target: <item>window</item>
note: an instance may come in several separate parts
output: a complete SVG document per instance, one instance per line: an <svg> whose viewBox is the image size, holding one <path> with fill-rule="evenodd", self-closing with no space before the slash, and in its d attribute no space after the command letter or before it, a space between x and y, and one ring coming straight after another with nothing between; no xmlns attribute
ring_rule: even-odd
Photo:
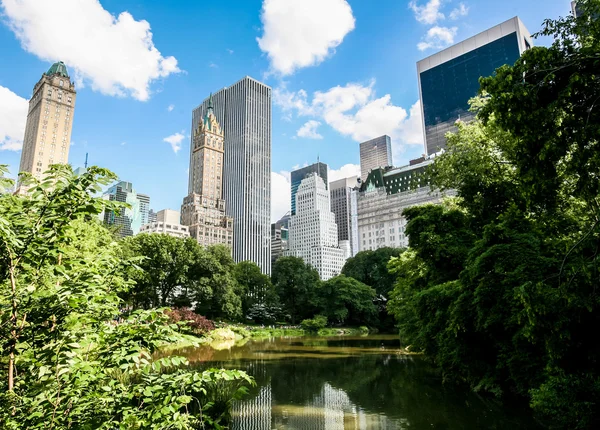
<svg viewBox="0 0 600 430"><path fill-rule="evenodd" d="M61 79L59 82L60 87L62 87L64 83L63 79L62 81Z"/></svg>

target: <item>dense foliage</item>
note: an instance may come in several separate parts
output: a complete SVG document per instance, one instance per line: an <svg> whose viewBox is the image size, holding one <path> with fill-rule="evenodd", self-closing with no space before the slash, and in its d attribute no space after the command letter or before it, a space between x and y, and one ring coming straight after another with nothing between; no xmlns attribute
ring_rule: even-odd
<svg viewBox="0 0 600 430"><path fill-rule="evenodd" d="M126 274L135 261L123 258L120 246L109 232L94 219L103 209L118 209L118 204L91 196L115 177L108 170L92 167L80 176L74 176L69 166L52 166L43 183L30 178L30 193L26 196L1 195L0 201L0 421L6 429L47 428L113 429L118 428L154 429L165 428L192 429L206 424L218 428L227 421L229 401L243 394L253 381L243 372L227 370L188 371L182 357L153 359L152 354L161 345L182 340L177 325L170 324L162 310L139 311L125 315L119 295L131 289L132 282Z"/></svg>
<svg viewBox="0 0 600 430"><path fill-rule="evenodd" d="M210 320L202 316L197 314L188 308L175 308L164 311L169 318L170 322L177 324L183 322L182 327L183 330L188 330L192 333L198 335L204 335L215 329L214 323Z"/></svg>
<svg viewBox="0 0 600 430"><path fill-rule="evenodd" d="M345 263L341 273L375 289L376 293L387 298L395 283L395 276L388 271L387 265L392 257L397 257L403 252L402 248L383 247L376 250L367 250L358 252L355 256L348 259Z"/></svg>
<svg viewBox="0 0 600 430"><path fill-rule="evenodd" d="M368 325L374 326L377 322L377 310L373 302L375 298L376 293L374 289L350 277L343 275L339 275L324 282L323 281L317 291L318 312L329 320L332 324L353 326Z"/></svg>
<svg viewBox="0 0 600 430"><path fill-rule="evenodd" d="M487 391L500 396L522 396L554 426L566 428L597 428L600 424L600 347L591 334L600 326L600 260L598 254L600 239L600 75L600 0L582 0L577 3L583 13L581 17L546 21L541 34L556 38L551 48L537 47L525 52L514 66L502 66L493 77L481 79L482 97L472 103L479 116L472 124L459 124L457 133L449 136L447 152L438 158L431 173L433 185L443 189L457 189L458 199L441 207L426 206L405 210L410 249L389 264L398 278L389 307L398 319L403 341L427 353L443 370L445 379L468 383L476 390Z"/></svg>
<svg viewBox="0 0 600 430"><path fill-rule="evenodd" d="M281 257L275 263L272 269L272 281L276 291L285 310L290 316L292 324L300 320L312 317L315 313L316 308L315 304L316 298L316 293L319 286L319 276L317 271L298 257Z"/></svg>

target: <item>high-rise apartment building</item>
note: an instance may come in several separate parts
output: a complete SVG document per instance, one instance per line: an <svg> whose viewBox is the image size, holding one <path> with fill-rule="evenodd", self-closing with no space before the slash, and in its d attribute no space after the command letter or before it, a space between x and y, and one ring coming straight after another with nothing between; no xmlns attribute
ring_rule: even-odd
<svg viewBox="0 0 600 430"><path fill-rule="evenodd" d="M330 200L329 193L322 178L313 173L301 181L297 191L296 200L296 214L291 216L289 227L289 235L288 250L283 254L299 257L317 270L321 279L326 280L340 274L345 261L344 251L339 246L335 216L330 209Z"/></svg>
<svg viewBox="0 0 600 430"><path fill-rule="evenodd" d="M232 256L236 262L247 260L255 262L265 274L270 274L271 268L270 219L271 187L270 183L271 167L271 87L249 77L245 77L233 85L222 89L213 94L214 113L224 132L223 189L223 198L226 203L226 214L233 219L233 235ZM207 99L193 111L192 128L196 129L204 117L211 101ZM190 173L193 167L190 159Z"/></svg>
<svg viewBox="0 0 600 430"><path fill-rule="evenodd" d="M496 69L507 64L513 65L523 52L531 47L533 43L530 34L518 17L511 19L422 60L417 63L424 136L426 154L431 155L443 149L446 143L445 133L455 130L455 124L458 119L465 121L474 117L469 110L469 99L477 95L479 88L479 78L493 75Z"/></svg>
<svg viewBox="0 0 600 430"><path fill-rule="evenodd" d="M311 165L292 171L290 175L291 185L291 215L296 215L296 196L298 188L303 179L315 173L320 177L321 177L326 185L326 189L328 186L328 165L322 162L318 162Z"/></svg>
<svg viewBox="0 0 600 430"><path fill-rule="evenodd" d="M19 172L27 172L40 179L51 164L67 164L68 160L76 95L75 86L71 81L66 67L63 62L56 62L49 69L34 86L32 98L30 99L20 164ZM20 183L17 188L17 192L26 192L26 187Z"/></svg>
<svg viewBox="0 0 600 430"><path fill-rule="evenodd" d="M371 171L367 179L362 185L357 197L357 209L358 239L360 251L377 249L383 247L408 247L408 238L405 232L407 222L402 213L404 209L414 206L432 203L439 203L444 195L455 195L455 191L448 191L444 194L438 191L431 191L426 170L427 166L433 162L432 158L426 159L413 160L409 165L396 168L381 168Z"/></svg>
<svg viewBox="0 0 600 430"><path fill-rule="evenodd" d="M140 229L140 233L153 233L164 234L175 237L182 238L190 237L188 227L180 224L181 217L179 212L171 209L164 209L155 214L157 218L143 225Z"/></svg>
<svg viewBox="0 0 600 430"><path fill-rule="evenodd" d="M366 180L368 175L371 170L381 167L386 167L392 165L391 137L384 135L365 142L360 143L360 157L361 179L362 181Z"/></svg>
<svg viewBox="0 0 600 430"><path fill-rule="evenodd" d="M182 217L182 224L189 226L190 235L197 240L199 244L206 246L217 244L225 244L231 248L233 244L233 233L234 223L232 217L226 216L226 203L223 197L223 177L225 150L225 144L224 133L214 113L212 96L211 94L205 115L192 132L192 141L190 159L188 194L184 199L181 209Z"/></svg>
<svg viewBox="0 0 600 430"><path fill-rule="evenodd" d="M341 247L347 247L347 256L354 256L358 251L358 249L353 249L352 242L352 228L353 230L351 211L351 198L352 190L358 186L358 177L355 176L331 182L329 185L331 202L331 210L335 216L335 220L338 230L338 239Z"/></svg>
<svg viewBox="0 0 600 430"><path fill-rule="evenodd" d="M139 233L144 217L148 219L148 213L143 214L142 210L145 205L149 205L149 197L144 194L138 194L134 189L130 182L120 181L112 186L103 194L103 198L107 200L127 203L129 207L120 209L119 211L105 211L100 214L100 219L106 224L110 226L116 226L118 229L117 233L122 237L131 236Z"/></svg>

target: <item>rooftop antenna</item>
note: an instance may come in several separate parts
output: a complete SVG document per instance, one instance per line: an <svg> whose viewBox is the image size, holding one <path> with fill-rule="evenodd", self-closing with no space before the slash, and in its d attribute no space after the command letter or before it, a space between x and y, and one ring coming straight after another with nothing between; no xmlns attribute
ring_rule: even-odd
<svg viewBox="0 0 600 430"><path fill-rule="evenodd" d="M87 169L88 161L88 154L86 151L86 156L84 165L85 169Z"/></svg>

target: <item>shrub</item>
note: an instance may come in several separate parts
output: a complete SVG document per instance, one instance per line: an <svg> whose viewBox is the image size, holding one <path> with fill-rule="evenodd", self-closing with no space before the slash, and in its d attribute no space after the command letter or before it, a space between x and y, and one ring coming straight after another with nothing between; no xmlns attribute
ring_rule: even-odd
<svg viewBox="0 0 600 430"><path fill-rule="evenodd" d="M300 325L305 331L315 333L324 328L327 324L327 318L321 315L317 315L312 319L307 319L302 321Z"/></svg>
<svg viewBox="0 0 600 430"><path fill-rule="evenodd" d="M213 322L203 316L197 314L188 308L184 307L185 308L175 308L171 310L167 310L166 313L173 323L185 322L185 326L190 329L191 332L203 335L215 329L215 326Z"/></svg>

